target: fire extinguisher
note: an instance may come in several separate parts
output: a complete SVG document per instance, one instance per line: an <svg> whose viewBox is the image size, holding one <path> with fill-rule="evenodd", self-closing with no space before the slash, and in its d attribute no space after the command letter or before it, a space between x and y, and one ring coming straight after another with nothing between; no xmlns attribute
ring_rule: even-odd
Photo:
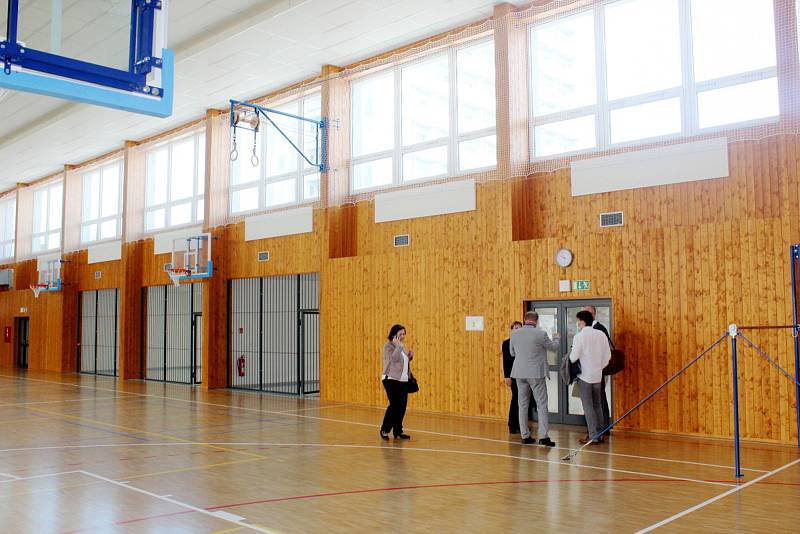
<svg viewBox="0 0 800 534"><path fill-rule="evenodd" d="M237 368L238 376L241 377L245 376L245 359L244 355L240 355L240 356L237 360Z"/></svg>

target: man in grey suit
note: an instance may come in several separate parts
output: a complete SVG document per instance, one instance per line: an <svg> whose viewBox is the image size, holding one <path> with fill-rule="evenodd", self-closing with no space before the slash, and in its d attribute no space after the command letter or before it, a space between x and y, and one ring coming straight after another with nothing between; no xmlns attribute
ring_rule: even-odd
<svg viewBox="0 0 800 534"><path fill-rule="evenodd" d="M515 358L510 376L516 380L518 388L518 402L520 418L520 429L523 444L536 444L536 439L531 438L530 430L527 425L527 416L531 393L536 401L538 417L538 435L540 444L551 447L556 445L548 436L549 424L548 401L546 380L549 374L547 359L547 349L555 350L561 345L557 334L552 341L547 333L538 327L538 313L530 311L525 314L523 327L512 332L510 340L510 353Z"/></svg>

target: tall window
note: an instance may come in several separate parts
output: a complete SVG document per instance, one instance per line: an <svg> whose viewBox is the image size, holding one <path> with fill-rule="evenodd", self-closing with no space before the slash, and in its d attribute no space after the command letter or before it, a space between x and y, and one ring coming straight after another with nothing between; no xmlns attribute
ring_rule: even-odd
<svg viewBox="0 0 800 534"><path fill-rule="evenodd" d="M352 86L352 154L351 190L360 191L487 170L496 167L495 73L493 41L485 41L434 55L420 62L398 67L354 82Z"/></svg>
<svg viewBox="0 0 800 534"><path fill-rule="evenodd" d="M60 249L61 244L62 209L63 205L63 182L59 180L36 189L33 194L33 218L32 251L33 253Z"/></svg>
<svg viewBox="0 0 800 534"><path fill-rule="evenodd" d="M244 129L237 130L238 159L231 164L231 213L238 214L317 200L320 195L320 174L318 168L308 163L284 136L285 135L313 162L318 161L317 147L321 147L321 139L318 146L316 127L311 123L278 114L270 114L270 118L276 123L278 129L262 118L258 135ZM275 107L279 111L292 115L319 121L321 117L321 96L318 92Z"/></svg>
<svg viewBox="0 0 800 534"><path fill-rule="evenodd" d="M15 234L16 224L16 196L11 197L0 201L0 260L8 260L14 257Z"/></svg>
<svg viewBox="0 0 800 534"><path fill-rule="evenodd" d="M117 238L121 237L122 211L122 188L123 170L121 161L116 161L88 171L83 175L82 190L81 231L81 242L86 243Z"/></svg>
<svg viewBox="0 0 800 534"><path fill-rule="evenodd" d="M530 28L532 158L539 158L679 135L692 135L720 127L772 120L778 115L774 17L772 0L622 0L603 4L573 16L534 26Z"/></svg>
<svg viewBox="0 0 800 534"><path fill-rule="evenodd" d="M195 224L204 220L205 153L205 136L204 131L175 139L151 149L147 154L145 209L145 231L157 231L163 229Z"/></svg>

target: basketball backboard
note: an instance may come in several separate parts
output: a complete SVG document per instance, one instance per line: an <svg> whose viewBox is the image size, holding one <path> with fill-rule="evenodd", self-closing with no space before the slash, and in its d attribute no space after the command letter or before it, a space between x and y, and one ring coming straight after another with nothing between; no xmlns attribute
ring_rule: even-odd
<svg viewBox="0 0 800 534"><path fill-rule="evenodd" d="M213 265L211 257L211 243L212 239L210 232L201 234L176 238L173 242L171 265L168 273L172 281L177 284L181 280L212 277L213 271Z"/></svg>
<svg viewBox="0 0 800 534"><path fill-rule="evenodd" d="M167 0L8 0L0 1L0 87L162 117L170 116L172 110L174 54L166 47Z"/></svg>

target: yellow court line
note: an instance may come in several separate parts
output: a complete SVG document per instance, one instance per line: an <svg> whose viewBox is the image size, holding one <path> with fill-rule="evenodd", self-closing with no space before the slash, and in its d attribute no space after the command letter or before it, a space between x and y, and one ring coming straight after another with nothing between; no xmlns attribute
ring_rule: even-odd
<svg viewBox="0 0 800 534"><path fill-rule="evenodd" d="M35 407L26 407L29 411L39 412L69 419L97 424L119 429L125 430L129 432L135 432L147 435L155 436L185 443L194 443L194 441L181 438L171 435L162 433L145 431L137 428L127 427L123 426L87 418L80 417ZM212 445L205 445L210 448L218 450L240 454L261 459L268 459L268 457L254 453ZM0 405L7 405L7 403L0 401Z"/></svg>
<svg viewBox="0 0 800 534"><path fill-rule="evenodd" d="M236 527L234 528L228 529L215 531L209 534L225 534L239 531L244 529L244 527ZM258 526L260 525L255 525Z"/></svg>
<svg viewBox="0 0 800 534"><path fill-rule="evenodd" d="M167 470L125 477L126 480L131 480L161 475L207 469L223 466L259 461L263 458L248 458L250 459L234 460L212 464Z"/></svg>

